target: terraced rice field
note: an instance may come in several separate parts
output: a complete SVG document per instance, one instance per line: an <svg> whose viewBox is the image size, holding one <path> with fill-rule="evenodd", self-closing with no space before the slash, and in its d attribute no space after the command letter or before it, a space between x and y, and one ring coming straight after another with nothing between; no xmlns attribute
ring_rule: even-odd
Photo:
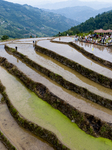
<svg viewBox="0 0 112 150"><path fill-rule="evenodd" d="M27 149L32 150L30 149L39 150L41 149L46 150L48 149L53 150L53 148L52 148L47 144L38 138L33 135L29 132L24 129L18 125L11 115L6 105L7 104L4 104L0 105L0 130L3 131L1 132L7 136L7 137L15 147L19 150Z"/></svg>
<svg viewBox="0 0 112 150"><path fill-rule="evenodd" d="M112 69L100 64L85 56L69 45L60 43L52 43L49 38L40 38L35 39L24 39L18 40L8 43L0 43L0 80L5 89L1 86L0 103L0 130L8 140L15 148L13 149L23 150L45 150L60 149L83 150L112 150L112 109L111 105L112 97L112 88L107 88L89 79L78 72L70 68L50 57L38 51L32 41L37 41L37 45L43 48L45 48L56 53L77 63L112 80ZM105 58L100 55L101 58L105 59L109 58L108 62L111 61L111 48L105 48ZM63 42L74 42L72 37L64 37L59 41L57 37L54 41ZM100 54L100 47L97 47L98 53L94 53L97 55ZM4 48L4 44L13 49ZM30 123L27 127L26 119ZM1 149L4 149L3 145L0 143ZM86 49L88 51L92 48L90 47ZM17 46L17 51L16 53L15 46ZM82 93L84 89L86 92ZM17 117L19 113L20 118ZM77 88L74 90L75 85ZM71 89L71 83L73 87ZM5 100L3 102L3 96ZM10 146L8 149L12 149Z"/></svg>
<svg viewBox="0 0 112 150"><path fill-rule="evenodd" d="M61 55L74 61L92 70L110 78L112 78L112 69L107 68L102 65L97 64L97 63L92 60L89 59L80 53L79 52L68 45L52 43L51 44L50 40L46 40L44 41L40 41L39 40L38 45L51 50L52 51L53 51ZM58 46L55 46L56 45Z"/></svg>
<svg viewBox="0 0 112 150"><path fill-rule="evenodd" d="M67 37L69 38L63 37L62 38L61 37L59 41L59 38L56 38L52 41L56 41L60 42L58 41L63 42L73 42L80 46L81 47L82 47L87 51L99 57L109 61L112 62L112 47L107 47L94 44L87 43L76 41L75 40L73 37Z"/></svg>

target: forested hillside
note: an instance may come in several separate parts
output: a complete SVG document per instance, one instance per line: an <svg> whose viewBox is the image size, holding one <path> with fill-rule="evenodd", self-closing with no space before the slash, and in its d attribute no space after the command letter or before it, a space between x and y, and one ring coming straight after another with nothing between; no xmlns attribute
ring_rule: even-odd
<svg viewBox="0 0 112 150"><path fill-rule="evenodd" d="M106 30L107 29L112 29L112 11L108 11L110 12L106 12L98 15L94 18L93 17L83 23L80 24L80 25L72 27L72 28L62 33L62 35L66 35L67 34L71 35L76 34L82 32L88 32L92 31L96 29L100 29L101 28Z"/></svg>
<svg viewBox="0 0 112 150"><path fill-rule="evenodd" d="M12 38L20 38L32 36L52 36L58 33L59 31L62 32L65 30L66 30L75 25L77 25L77 22L73 20L67 18L53 13L46 12L40 9L36 8L26 5L22 5L11 3L6 1L0 0L0 39L2 35L7 35Z"/></svg>

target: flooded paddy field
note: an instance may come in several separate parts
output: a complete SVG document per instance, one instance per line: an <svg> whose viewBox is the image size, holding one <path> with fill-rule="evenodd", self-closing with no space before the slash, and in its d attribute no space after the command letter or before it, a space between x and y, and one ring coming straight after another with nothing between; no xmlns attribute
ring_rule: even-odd
<svg viewBox="0 0 112 150"><path fill-rule="evenodd" d="M60 75L61 76L68 81L73 83L77 85L85 88L94 93L96 93L96 94L112 100L112 89L108 89L90 80L73 70L63 65L57 61L56 61L53 59L48 57L48 56L41 54L37 52L36 53L32 45L27 45L20 44L16 45L18 46L18 51L23 54L27 56L29 56L27 57L34 61L38 64L50 70L56 74ZM15 45L16 44L8 44L9 47L13 47L14 49Z"/></svg>
<svg viewBox="0 0 112 150"><path fill-rule="evenodd" d="M54 43L50 42L50 40L43 40L45 41L40 41L36 44L42 47L46 48L54 52L58 53L58 54L63 56L76 62L79 64L82 64L80 65L84 66L89 69L94 71L107 77L112 78L112 69L109 69L109 68L102 66L104 65L99 64L92 60L86 57L75 49L68 45L64 44Z"/></svg>
<svg viewBox="0 0 112 150"><path fill-rule="evenodd" d="M33 135L29 132L24 129L18 125L11 115L6 105L7 104L4 104L0 105L0 129L2 132L12 143L18 150L24 150L22 149L31 150L38 150L42 149L45 150L53 150L53 148L43 141Z"/></svg>
<svg viewBox="0 0 112 150"><path fill-rule="evenodd" d="M57 110L53 108L28 89L22 84L20 80L9 74L4 68L0 67L0 79L2 83L6 88L6 92L8 95L15 108L19 111L22 116L46 129L55 133L60 141L66 146L72 150L112 150L112 141L106 139L100 138L95 138L91 136L86 134L85 132L78 128L78 126ZM21 61L17 58L9 54L4 50L4 46L2 44L0 47L0 56L7 58L8 61L18 67L19 71L20 70L35 82L39 82L46 86L51 92L79 110L88 113L97 117L109 123L112 123L112 111L107 109L84 98L78 95L73 92L63 88L55 82L50 79L43 74L35 70ZM34 61L54 72L61 75L67 80L71 82L79 85L85 87L93 92L98 94L103 97L108 98L112 100L112 90L99 85L95 83L84 77L78 73L76 73L71 69L70 69L48 57L35 51L33 45L33 40L37 39L20 39L22 40L8 44L8 46L13 48L18 47L18 51L27 56ZM0 104L0 111L2 112L0 116L0 128L3 127L4 132L7 132L7 134L14 135L16 136L13 132L17 133L17 137L14 139L12 135L11 139L12 143L15 142L16 146L20 148L22 143L24 149L34 150L37 149L41 150L54 149L30 133L20 127L16 127L19 125L14 121L13 125L11 122L13 118L10 114L6 105L7 104ZM24 131L26 134L25 138L21 141ZM8 127L12 127L9 132ZM0 93L0 99L3 97ZM19 140L18 144L16 140ZM32 136L34 138L29 138ZM41 144L36 144L39 142ZM31 146L33 142L33 147ZM46 40L44 39L45 44Z"/></svg>
<svg viewBox="0 0 112 150"><path fill-rule="evenodd" d="M112 121L112 111L105 108L90 101L73 92L66 89L59 85L55 82L53 81L43 74L40 73L36 71L20 61L20 60L15 57L11 55L9 55L4 49L2 45L0 55L3 57L7 58L8 61L13 64L17 66L19 70L20 70L30 78L34 81L37 82L41 83L47 87L50 91L65 101L73 106L79 110L83 112L85 112L100 118L105 121L111 123ZM93 82L93 84L95 84L98 85L99 89L103 88L106 94L106 90L107 90L108 96L108 98L110 94L108 92L109 90L111 94L112 94L110 89L107 89ZM94 87L96 85L93 85L93 86ZM102 93L104 93L103 91Z"/></svg>
<svg viewBox="0 0 112 150"><path fill-rule="evenodd" d="M53 41L58 42L56 41L61 42L68 42L66 43L70 42L74 42L75 41L74 37L68 37L70 36L66 37L59 37L61 38L57 37L59 38L54 38Z"/></svg>
<svg viewBox="0 0 112 150"><path fill-rule="evenodd" d="M52 39L52 37L44 37L40 38L35 38L23 39L19 39L15 41L18 42L22 42L20 43L24 42L22 43L27 42L29 41L33 43L33 41L41 40Z"/></svg>
<svg viewBox="0 0 112 150"><path fill-rule="evenodd" d="M95 138L87 134L78 128L76 124L71 122L68 118L58 111L53 108L45 102L43 101L39 98L32 92L23 86L20 81L11 75L1 67L0 68L1 75L0 73L0 79L5 87L6 87L6 93L8 94L9 98L15 107L23 116L29 120L38 124L42 127L47 129L51 131L56 134L61 141L63 143L68 147L73 150L77 149L80 150L86 149L87 150L92 150L96 149L101 150L99 149L106 150L111 150L112 148L112 142L109 140L101 138ZM80 143L84 143L85 144L80 144Z"/></svg>
<svg viewBox="0 0 112 150"><path fill-rule="evenodd" d="M68 42L66 43L71 42L72 42L83 48L90 53L95 55L96 56L97 56L105 60L112 62L112 46L110 47L102 46L94 44L83 42L77 41L76 42L74 37L73 37L60 37L60 39L58 38L53 39L53 41L57 42L55 41L62 42Z"/></svg>
<svg viewBox="0 0 112 150"><path fill-rule="evenodd" d="M79 46L84 48L84 49L90 53L91 53L99 57L104 59L105 60L112 62L112 47L109 47L101 46L93 44L81 42L75 42L75 44L79 45Z"/></svg>

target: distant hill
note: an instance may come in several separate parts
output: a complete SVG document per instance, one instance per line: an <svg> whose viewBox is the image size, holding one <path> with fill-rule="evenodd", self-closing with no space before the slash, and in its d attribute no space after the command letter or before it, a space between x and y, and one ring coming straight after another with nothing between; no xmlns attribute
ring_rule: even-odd
<svg viewBox="0 0 112 150"><path fill-rule="evenodd" d="M26 5L22 5L11 3L6 1L0 0L0 37L3 35L7 35L12 38L22 38L31 36L52 36L58 33L59 31L62 32L68 29L73 26L78 24L78 22L67 18L63 16L49 12L46 12L40 9L36 8Z"/></svg>
<svg viewBox="0 0 112 150"><path fill-rule="evenodd" d="M87 20L91 17L95 17L95 16L104 12L106 12L110 10L112 10L112 7L104 8L97 10L90 7L84 6L77 6L73 7L68 7L60 9L54 9L52 10L46 9L46 11L55 13L60 14L66 17L71 19L76 20L81 23L81 22L85 22Z"/></svg>
<svg viewBox="0 0 112 150"><path fill-rule="evenodd" d="M98 15L94 18L92 17L83 23L80 24L80 25L72 27L72 28L62 33L62 35L66 35L67 34L71 35L76 34L80 32L87 32L92 31L96 29L100 29L101 28L106 30L107 29L112 29L112 11L109 11Z"/></svg>
<svg viewBox="0 0 112 150"><path fill-rule="evenodd" d="M67 7L83 6L87 6L92 8L95 9L101 9L105 7L112 7L112 1L110 0L110 3L109 0L105 1L104 0L100 1L96 0L89 0L91 1L83 0L85 1L81 0L62 0L64 1L54 2L54 1L51 3L46 3L46 1L44 5L41 5L37 4L36 7L47 9L51 9L49 10L55 9L59 9Z"/></svg>

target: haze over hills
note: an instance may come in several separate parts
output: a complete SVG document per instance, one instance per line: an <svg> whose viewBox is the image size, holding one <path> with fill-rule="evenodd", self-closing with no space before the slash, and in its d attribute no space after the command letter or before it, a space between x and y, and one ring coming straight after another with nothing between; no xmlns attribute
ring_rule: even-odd
<svg viewBox="0 0 112 150"><path fill-rule="evenodd" d="M46 11L52 12L63 15L64 16L68 18L76 20L81 23L82 22L86 21L87 20L91 17L95 17L95 16L104 12L106 12L110 10L112 10L112 7L104 8L97 10L90 7L84 6L76 6L74 7L66 7L66 8L50 10L46 9Z"/></svg>
<svg viewBox="0 0 112 150"><path fill-rule="evenodd" d="M33 7L29 5L24 5L16 4L2 0L0 0L0 39L2 35L7 35L12 38L26 38L32 36L36 37L37 36L51 36L55 35L59 32L62 32L67 30L74 26L76 26L80 23L78 22L83 22L89 18L97 15L98 14L108 10L112 9L112 7L96 10L92 8L85 6L81 6L69 7L61 9L55 10L49 10L45 11L36 7ZM88 21L87 21L83 24L81 24L81 30L79 25L77 28L77 30L85 32L85 31L89 30L94 30L94 27L98 26L98 25L92 26L88 26ZM69 2L69 4L71 4L75 1L71 0ZM94 25L93 17L89 20L93 21L93 25ZM108 26L111 27L110 23L108 20L109 24ZM80 0L76 0L76 3L80 2L78 1ZM102 19L100 25L101 27L102 25ZM66 5L68 2L69 1L66 1ZM106 22L104 23L107 23L107 20L105 20ZM62 2L61 2L62 4L64 3ZM48 12L51 11L53 12ZM61 14L56 14L59 13ZM61 16L64 15L66 16ZM83 27L84 24L84 29Z"/></svg>
<svg viewBox="0 0 112 150"><path fill-rule="evenodd" d="M77 34L81 32L88 32L92 31L96 29L100 29L101 28L105 30L110 29L112 29L112 10L98 15L94 18L92 17L83 23L79 24L81 25L75 26L66 31L61 34L63 35L67 35L65 34L73 35Z"/></svg>
<svg viewBox="0 0 112 150"><path fill-rule="evenodd" d="M67 18L63 16L55 14L50 12L46 12L40 9L32 7L32 6L16 4L9 2L1 0L0 1L0 37L3 35L8 35L9 37L16 38L20 38L32 36L52 36L58 33L59 31L62 32L68 29L73 26L78 24L78 22Z"/></svg>
<svg viewBox="0 0 112 150"><path fill-rule="evenodd" d="M84 0L86 1L78 0L65 0L65 1L54 3L50 3L43 5L37 5L37 7L47 9L58 9L68 7L81 6L85 6L92 7L94 9L101 9L107 7L112 7L112 2L106 2L108 1L103 2L105 1L100 1L100 2L96 0L92 1L88 1Z"/></svg>

